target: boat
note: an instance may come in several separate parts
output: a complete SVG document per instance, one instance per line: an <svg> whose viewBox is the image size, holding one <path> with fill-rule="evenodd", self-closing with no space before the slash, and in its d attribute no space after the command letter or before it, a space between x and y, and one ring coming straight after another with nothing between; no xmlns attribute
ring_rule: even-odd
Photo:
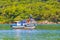
<svg viewBox="0 0 60 40"><path fill-rule="evenodd" d="M11 24L11 28L14 29L35 29L36 27L36 21L33 19L26 19L28 20L16 21L15 22Z"/></svg>

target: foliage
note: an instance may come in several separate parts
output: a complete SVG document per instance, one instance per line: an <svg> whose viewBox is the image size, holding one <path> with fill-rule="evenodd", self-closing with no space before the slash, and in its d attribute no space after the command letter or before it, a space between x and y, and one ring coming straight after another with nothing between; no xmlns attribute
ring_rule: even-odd
<svg viewBox="0 0 60 40"><path fill-rule="evenodd" d="M51 21L56 22L60 21L60 2L57 0L0 0L0 22L3 23L8 23L13 21L17 21L18 20L19 21L25 19L27 19L31 13L33 15L33 19L34 18L38 20L39 17L39 20L47 20Z"/></svg>

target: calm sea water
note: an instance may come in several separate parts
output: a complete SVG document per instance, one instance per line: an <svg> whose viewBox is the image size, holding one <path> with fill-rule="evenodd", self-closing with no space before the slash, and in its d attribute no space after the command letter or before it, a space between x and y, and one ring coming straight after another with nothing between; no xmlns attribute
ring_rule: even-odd
<svg viewBox="0 0 60 40"><path fill-rule="evenodd" d="M60 30L0 30L0 40L60 40Z"/></svg>

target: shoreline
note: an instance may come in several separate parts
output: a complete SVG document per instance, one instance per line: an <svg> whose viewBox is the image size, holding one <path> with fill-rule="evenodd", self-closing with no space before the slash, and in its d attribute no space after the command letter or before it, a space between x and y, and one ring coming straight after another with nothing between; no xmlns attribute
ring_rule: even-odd
<svg viewBox="0 0 60 40"><path fill-rule="evenodd" d="M60 22L56 22L58 23L54 22L45 20L46 21L39 21L36 23L41 24L60 24Z"/></svg>
<svg viewBox="0 0 60 40"><path fill-rule="evenodd" d="M36 21L38 25L39 24L60 24L60 22L54 22L46 20L42 20L44 21ZM12 24L12 22L7 22L9 23L5 22L0 22L0 24Z"/></svg>

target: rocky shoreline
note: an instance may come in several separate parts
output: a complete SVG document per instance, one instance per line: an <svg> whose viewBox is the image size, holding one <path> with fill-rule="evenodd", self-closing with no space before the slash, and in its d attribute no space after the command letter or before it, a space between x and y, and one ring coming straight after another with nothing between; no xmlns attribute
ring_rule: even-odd
<svg viewBox="0 0 60 40"><path fill-rule="evenodd" d="M55 23L57 22L53 22L45 20L46 21L40 21L36 23L41 24L60 24L60 22Z"/></svg>
<svg viewBox="0 0 60 40"><path fill-rule="evenodd" d="M35 21L39 24L60 24L60 22L55 23L57 22L53 22L45 20L43 21L37 21L39 22ZM0 24L11 24L11 22L7 23L0 22Z"/></svg>

